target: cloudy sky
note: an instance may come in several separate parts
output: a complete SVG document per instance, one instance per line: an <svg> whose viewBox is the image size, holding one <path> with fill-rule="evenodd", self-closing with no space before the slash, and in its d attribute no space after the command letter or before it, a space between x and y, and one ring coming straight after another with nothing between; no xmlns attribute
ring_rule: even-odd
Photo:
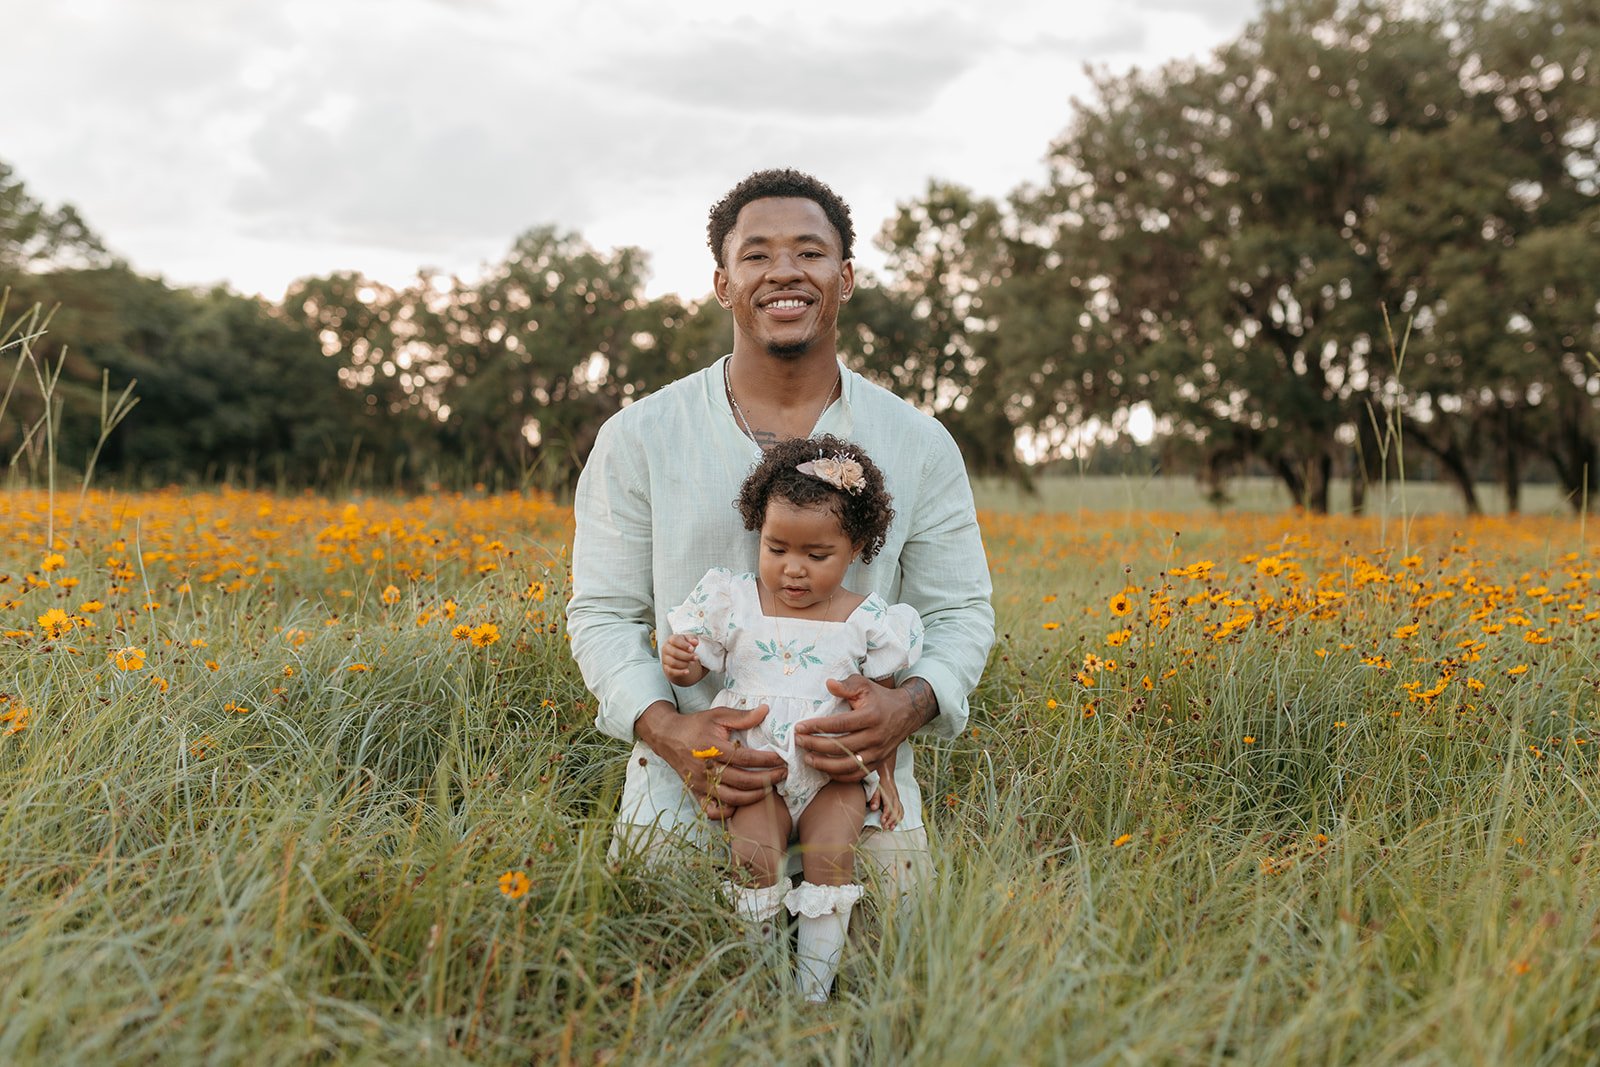
<svg viewBox="0 0 1600 1067"><path fill-rule="evenodd" d="M750 169L789 165L815 172L850 200L864 236L935 177L999 196L1044 174L1041 159L1087 89L1085 62L1120 70L1202 55L1239 33L1256 12L1257 0L815 0L799 6L624 0L0 0L8 32L0 95L7 102L0 153L42 201L74 203L116 254L174 284L227 283L277 300L293 278L348 268L400 283L425 266L471 275L531 226L552 223L600 246L636 245L651 254L652 292L706 293L712 265L703 237L706 208ZM877 258L864 241L857 258L870 269Z"/></svg>

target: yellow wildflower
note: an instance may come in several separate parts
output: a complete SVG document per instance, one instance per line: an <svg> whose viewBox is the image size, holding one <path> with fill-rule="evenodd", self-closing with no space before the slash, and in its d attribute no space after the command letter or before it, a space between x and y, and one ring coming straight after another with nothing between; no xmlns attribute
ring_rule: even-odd
<svg viewBox="0 0 1600 1067"><path fill-rule="evenodd" d="M73 625L71 617L61 609L52 609L37 617L37 622L47 638L52 640L59 639L72 631Z"/></svg>
<svg viewBox="0 0 1600 1067"><path fill-rule="evenodd" d="M531 881L525 872L517 870L506 872L499 877L498 882L499 891L504 896L513 900L519 899L528 893L531 887Z"/></svg>

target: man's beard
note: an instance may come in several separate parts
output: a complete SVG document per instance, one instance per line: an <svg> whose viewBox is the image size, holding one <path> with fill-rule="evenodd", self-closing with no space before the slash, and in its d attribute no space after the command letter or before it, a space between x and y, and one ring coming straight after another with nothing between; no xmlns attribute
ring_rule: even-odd
<svg viewBox="0 0 1600 1067"><path fill-rule="evenodd" d="M770 355L780 357L791 357L805 354L809 350L813 342L811 338L803 341L782 343L778 342L768 342L767 349Z"/></svg>

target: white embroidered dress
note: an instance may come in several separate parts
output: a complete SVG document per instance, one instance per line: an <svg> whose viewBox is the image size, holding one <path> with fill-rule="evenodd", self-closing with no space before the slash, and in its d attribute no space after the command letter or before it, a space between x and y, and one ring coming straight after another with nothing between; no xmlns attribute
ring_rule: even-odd
<svg viewBox="0 0 1600 1067"><path fill-rule="evenodd" d="M845 621L774 619L763 612L754 573L735 575L721 566L708 571L685 602L667 615L671 633L697 636L696 656L705 667L723 675L722 687L712 704L746 710L767 704L770 712L760 725L743 733L739 740L747 747L781 754L789 767L786 779L776 788L795 818L830 779L806 764L794 745L793 726L801 721L848 709L844 701L827 692L826 679L843 679L857 672L870 679L884 678L915 664L922 650L923 626L917 611L906 604L889 605L876 593L869 594ZM873 772L863 784L869 795L876 787L877 775Z"/></svg>

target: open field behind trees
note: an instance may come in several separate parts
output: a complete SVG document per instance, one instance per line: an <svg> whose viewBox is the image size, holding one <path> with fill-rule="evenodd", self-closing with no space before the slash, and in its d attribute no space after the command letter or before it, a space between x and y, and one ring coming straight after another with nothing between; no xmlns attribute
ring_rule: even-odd
<svg viewBox="0 0 1600 1067"><path fill-rule="evenodd" d="M1171 499L1155 487L1125 508L1111 484L1109 510L984 512L1002 636L963 738L918 749L938 851L938 881L897 917L867 908L832 1006L807 1012L788 999L781 951L749 948L715 896L712 861L664 872L607 863L603 850L620 783L620 746L598 736L561 627L570 514L543 498L460 496L391 500L201 493L0 495L0 917L0 1058L7 1062L495 1063L558 1062L1589 1063L1600 1045L1596 825L1600 603L1595 532L1569 517L1327 519L1291 513L1148 510Z"/></svg>
<svg viewBox="0 0 1600 1067"><path fill-rule="evenodd" d="M1281 480L1262 477L1241 477L1228 482L1224 504L1215 504L1208 499L1205 486L1189 475L1085 475L1052 474L1034 479L1029 486L994 477L976 480L975 489L980 505L991 510L1028 513L1134 511L1158 504L1163 510L1196 513L1197 517L1234 512L1284 513L1295 505ZM1374 486L1367 492L1366 513L1374 518L1425 515L1464 515L1462 497L1456 488L1439 481L1395 480L1384 486ZM1560 487L1547 483L1523 487L1520 512L1532 516L1570 515L1574 511ZM1505 494L1496 486L1478 483L1475 490L1484 514L1505 515ZM1334 479L1330 494L1334 513L1348 513L1350 500L1349 480Z"/></svg>

